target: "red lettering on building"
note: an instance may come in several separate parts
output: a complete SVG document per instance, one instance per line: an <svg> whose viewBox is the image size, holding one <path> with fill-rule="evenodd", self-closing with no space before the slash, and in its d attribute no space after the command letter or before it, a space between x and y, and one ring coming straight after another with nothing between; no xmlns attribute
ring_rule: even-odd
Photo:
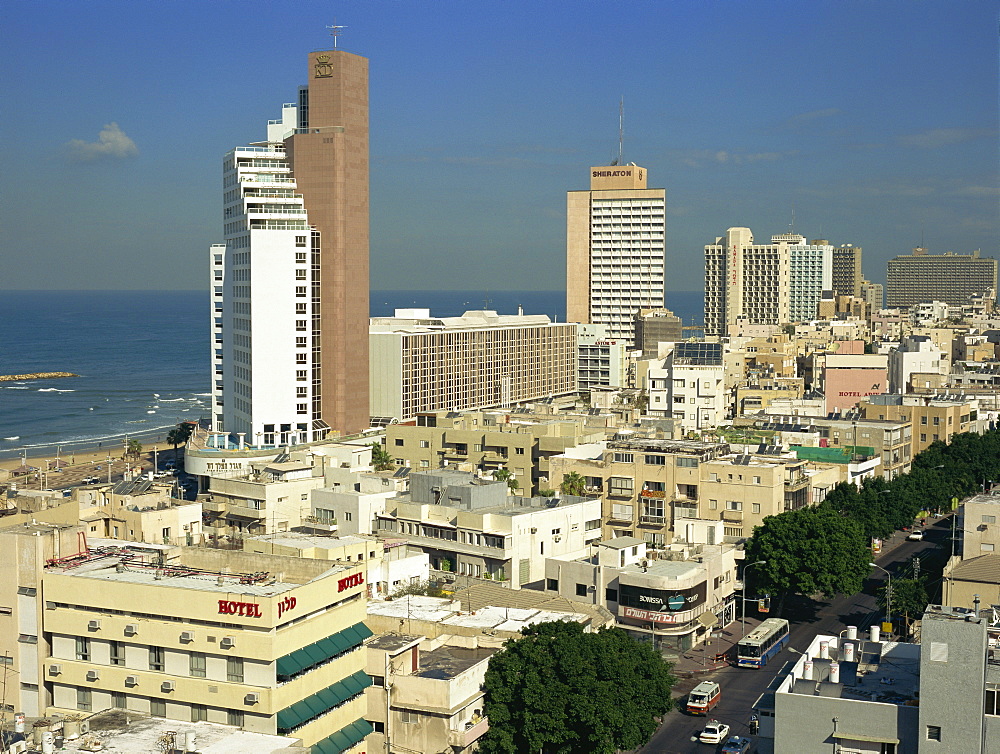
<svg viewBox="0 0 1000 754"><path fill-rule="evenodd" d="M262 617L259 604L255 603L238 602L229 600L222 599L218 601L218 613L225 615L234 615L258 618Z"/></svg>
<svg viewBox="0 0 1000 754"><path fill-rule="evenodd" d="M296 607L297 601L295 597L287 597L278 603L278 617L280 618L283 614L283 613Z"/></svg>
<svg viewBox="0 0 1000 754"><path fill-rule="evenodd" d="M364 582L363 574L358 573L353 575L352 575L338 581L338 592L341 592L349 588L363 584Z"/></svg>

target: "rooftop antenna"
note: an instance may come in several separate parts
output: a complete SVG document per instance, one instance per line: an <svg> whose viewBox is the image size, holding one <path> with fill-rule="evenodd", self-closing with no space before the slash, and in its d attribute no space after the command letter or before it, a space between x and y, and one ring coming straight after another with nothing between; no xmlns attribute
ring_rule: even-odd
<svg viewBox="0 0 1000 754"><path fill-rule="evenodd" d="M616 164L621 165L623 157L623 119L624 99L622 95L620 100L619 117L619 141L618 160Z"/></svg>
<svg viewBox="0 0 1000 754"><path fill-rule="evenodd" d="M791 215L790 232L794 234L795 224L795 207L794 202L791 209Z"/></svg>
<svg viewBox="0 0 1000 754"><path fill-rule="evenodd" d="M329 31L330 35L333 39L334 43L334 48L337 49L338 45L338 38L340 34L342 29L347 28L346 26L333 24L335 25L325 26ZM333 21L336 21L335 17Z"/></svg>

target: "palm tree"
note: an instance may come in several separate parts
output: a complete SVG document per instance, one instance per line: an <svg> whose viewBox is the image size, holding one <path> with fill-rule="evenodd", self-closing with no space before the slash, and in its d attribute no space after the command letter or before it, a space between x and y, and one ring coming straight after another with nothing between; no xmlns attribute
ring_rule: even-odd
<svg viewBox="0 0 1000 754"><path fill-rule="evenodd" d="M563 480L560 485L560 490L564 495L585 496L586 478L574 471L563 475Z"/></svg>
<svg viewBox="0 0 1000 754"><path fill-rule="evenodd" d="M493 472L493 478L498 481L505 481L511 494L517 491L521 486L511 470L505 467L501 467Z"/></svg>
<svg viewBox="0 0 1000 754"><path fill-rule="evenodd" d="M134 438L131 438L127 440L124 453L124 458L131 458L138 460L142 453L143 447L140 441Z"/></svg>
<svg viewBox="0 0 1000 754"><path fill-rule="evenodd" d="M378 442L371 443L372 451L372 462L373 468L377 471L384 471L394 469L395 465L393 458L385 448Z"/></svg>
<svg viewBox="0 0 1000 754"><path fill-rule="evenodd" d="M190 438L193 432L193 424L186 422L181 422L174 428L169 431L165 440L173 446L175 463L176 462L178 453L178 446L186 444Z"/></svg>

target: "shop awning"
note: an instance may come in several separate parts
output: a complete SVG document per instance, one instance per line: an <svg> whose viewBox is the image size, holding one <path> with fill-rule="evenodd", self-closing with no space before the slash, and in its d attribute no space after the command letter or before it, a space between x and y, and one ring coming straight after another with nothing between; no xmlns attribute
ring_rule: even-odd
<svg viewBox="0 0 1000 754"><path fill-rule="evenodd" d="M361 622L282 657L277 660L277 675L282 676L291 676L301 672L305 669L324 662L361 643L374 633Z"/></svg>

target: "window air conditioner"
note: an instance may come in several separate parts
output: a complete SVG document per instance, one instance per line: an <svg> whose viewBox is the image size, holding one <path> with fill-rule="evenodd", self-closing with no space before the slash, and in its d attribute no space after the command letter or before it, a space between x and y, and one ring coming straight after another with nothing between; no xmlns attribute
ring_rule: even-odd
<svg viewBox="0 0 1000 754"><path fill-rule="evenodd" d="M96 670L88 670L86 674L86 681L97 681L99 678L99 672Z"/></svg>
<svg viewBox="0 0 1000 754"><path fill-rule="evenodd" d="M135 624L127 624L124 629L124 634L128 636L135 636L138 632L138 626Z"/></svg>
<svg viewBox="0 0 1000 754"><path fill-rule="evenodd" d="M249 693L245 695L245 704L257 704L259 701L259 693Z"/></svg>
<svg viewBox="0 0 1000 754"><path fill-rule="evenodd" d="M50 665L48 671L49 675L54 676L61 674L62 668L61 664L54 664Z"/></svg>
<svg viewBox="0 0 1000 754"><path fill-rule="evenodd" d="M537 528L533 527L530 529L530 533L533 534L537 534Z"/></svg>
<svg viewBox="0 0 1000 754"><path fill-rule="evenodd" d="M183 631L180 635L180 642L193 642L194 638L193 632Z"/></svg>
<svg viewBox="0 0 1000 754"><path fill-rule="evenodd" d="M93 631L99 630L101 627L101 621L96 619L94 620L88 620L88 630Z"/></svg>
<svg viewBox="0 0 1000 754"><path fill-rule="evenodd" d="M230 636L226 636L221 639L220 644L220 648L231 648L235 646L235 638Z"/></svg>
<svg viewBox="0 0 1000 754"><path fill-rule="evenodd" d="M170 692L174 690L175 686L174 681L165 681L161 683L161 690L164 692Z"/></svg>
<svg viewBox="0 0 1000 754"><path fill-rule="evenodd" d="M132 687L137 686L139 682L138 676L128 675L125 679L125 685Z"/></svg>

